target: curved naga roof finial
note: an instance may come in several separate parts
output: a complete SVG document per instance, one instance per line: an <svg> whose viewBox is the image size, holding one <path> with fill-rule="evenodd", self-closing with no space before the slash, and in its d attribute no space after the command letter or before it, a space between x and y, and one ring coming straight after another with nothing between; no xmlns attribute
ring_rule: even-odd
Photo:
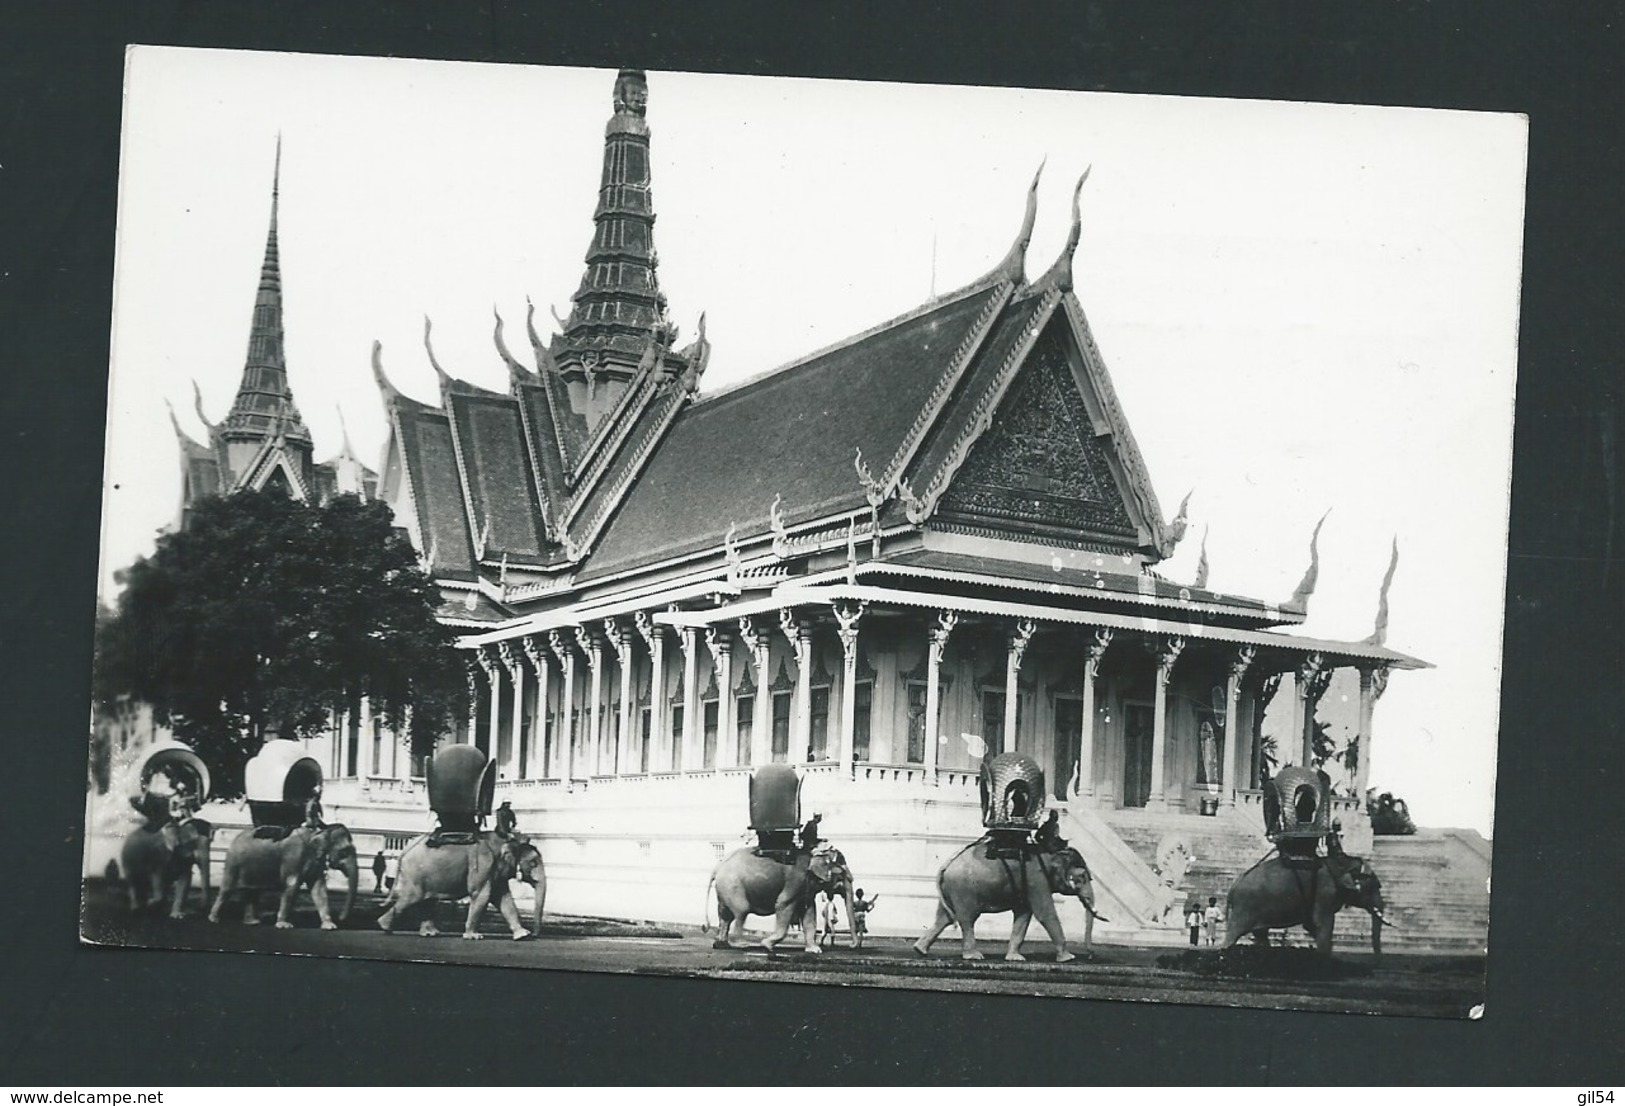
<svg viewBox="0 0 1625 1106"><path fill-rule="evenodd" d="M1207 554L1208 527L1204 527L1204 531L1193 588L1205 591L1209 574L1209 564Z"/></svg>
<svg viewBox="0 0 1625 1106"><path fill-rule="evenodd" d="M1194 493L1194 487L1183 498L1175 516L1165 529L1162 541L1158 547L1158 552L1165 559L1171 556L1178 543L1183 539L1188 527L1187 516L1188 505Z"/></svg>
<svg viewBox="0 0 1625 1106"><path fill-rule="evenodd" d="M1331 512L1329 508L1317 523L1312 534L1310 546L1310 555L1311 563L1288 603L1283 605L1288 609L1303 613L1307 612L1307 601L1314 591L1318 581L1319 564L1318 549L1318 538L1325 521Z"/></svg>
<svg viewBox="0 0 1625 1106"><path fill-rule="evenodd" d="M194 377L192 383L194 406L194 410L200 422L212 435L217 427L206 416L203 409L203 399L200 387Z"/></svg>
<svg viewBox="0 0 1625 1106"><path fill-rule="evenodd" d="M392 403L400 394L390 381L383 367L381 354L382 346L380 341L375 340L372 347L371 364L374 378L386 406Z"/></svg>
<svg viewBox="0 0 1625 1106"><path fill-rule="evenodd" d="M448 386L452 381L449 375L440 364L437 359L432 346L431 337L432 323L430 318L426 313L424 331L424 344L429 360L437 375L442 389Z"/></svg>
<svg viewBox="0 0 1625 1106"><path fill-rule="evenodd" d="M1059 292L1071 291L1073 285L1072 260L1081 237L1081 193L1092 169L1092 164L1084 170L1075 187L1072 202L1071 224L1066 242L1060 254L1050 268L1034 285L1034 289L1052 289Z"/></svg>
<svg viewBox="0 0 1625 1106"><path fill-rule="evenodd" d="M1037 191L1042 172L1048 157L1041 162L1029 188L1022 225L1017 237L1004 258L988 276L998 276L1019 285L1024 281L1025 257L1036 221L1037 207Z"/></svg>
<svg viewBox="0 0 1625 1106"><path fill-rule="evenodd" d="M511 383L517 383L531 378L532 374L514 357L506 345L503 334L504 324L496 304L493 304L493 314L495 321L493 336L494 343L501 357L508 369Z"/></svg>
<svg viewBox="0 0 1625 1106"><path fill-rule="evenodd" d="M1385 645L1389 614L1389 592L1397 567L1399 556L1397 544L1397 534L1393 539L1391 557L1381 587L1374 631L1366 640L1368 644L1379 646Z"/></svg>

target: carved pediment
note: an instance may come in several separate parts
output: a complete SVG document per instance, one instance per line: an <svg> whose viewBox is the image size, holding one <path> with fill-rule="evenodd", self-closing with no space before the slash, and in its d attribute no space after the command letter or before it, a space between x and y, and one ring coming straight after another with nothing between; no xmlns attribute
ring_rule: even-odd
<svg viewBox="0 0 1625 1106"><path fill-rule="evenodd" d="M945 492L939 509L942 514L997 525L1039 526L1118 539L1130 548L1136 544L1137 530L1127 510L1109 460L1107 438L1095 436L1088 412L1069 365L1062 330L1052 326L1041 338L994 415L991 424Z"/></svg>

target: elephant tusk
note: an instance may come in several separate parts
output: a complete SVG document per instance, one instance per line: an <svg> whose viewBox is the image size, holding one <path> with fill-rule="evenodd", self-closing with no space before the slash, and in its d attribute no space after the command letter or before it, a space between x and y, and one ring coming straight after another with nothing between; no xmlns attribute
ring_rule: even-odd
<svg viewBox="0 0 1625 1106"><path fill-rule="evenodd" d="M1403 928L1390 921L1382 911L1374 911L1373 916L1381 924L1391 928L1399 929Z"/></svg>

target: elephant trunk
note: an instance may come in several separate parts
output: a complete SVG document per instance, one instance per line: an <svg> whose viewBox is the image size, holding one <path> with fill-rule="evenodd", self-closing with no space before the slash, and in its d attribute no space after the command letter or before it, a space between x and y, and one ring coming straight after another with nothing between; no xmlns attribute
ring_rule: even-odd
<svg viewBox="0 0 1625 1106"><path fill-rule="evenodd" d="M341 867L346 879L346 897L337 919L341 922L347 920L354 904L358 886L359 870L357 856L352 852L341 862Z"/></svg>

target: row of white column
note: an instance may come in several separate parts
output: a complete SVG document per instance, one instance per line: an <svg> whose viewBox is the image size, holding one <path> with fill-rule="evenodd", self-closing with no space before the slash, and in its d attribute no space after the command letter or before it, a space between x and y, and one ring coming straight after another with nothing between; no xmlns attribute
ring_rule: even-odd
<svg viewBox="0 0 1625 1106"><path fill-rule="evenodd" d="M547 777L561 779L642 772L638 709L633 692L635 641L640 637L651 662L650 771L710 771L704 764L705 725L699 695L699 642L710 652L719 693L716 768L767 763L771 758L772 697L768 692L772 623L755 615L737 618L737 636L721 624L677 627L673 635L682 663L683 730L679 742L669 739L665 706L667 629L639 611L631 624L605 618L602 634L580 625L500 642L474 653L489 690L488 749L499 750L502 690L506 683L513 699L507 755L498 769L505 779L538 778L537 742L545 738L553 744L546 754ZM832 608L843 655L837 762L849 771L854 759L858 634L866 604L838 602ZM1169 685L1186 641L1173 635L1147 641L1156 661L1149 806L1164 807ZM1232 804L1238 782L1248 777L1251 743L1238 740L1239 709L1244 678L1258 656L1254 645L1240 645L1231 652L1226 671L1224 732L1228 735L1221 802ZM812 624L787 609L779 611L778 628L791 648L797 672L789 750L794 760L810 743ZM935 783L940 741L941 664L960 615L943 609L928 630L924 765L927 782ZM1109 628L1095 628L1086 640L1083 656L1078 792L1085 797L1094 795L1095 685L1101 661L1115 634ZM1295 669L1292 732L1301 736L1301 763L1310 763L1313 710L1333 674L1321 653L1307 654ZM1021 666L1038 625L1022 618L1008 636L1004 730L1012 749L1017 747L1017 707ZM1387 682L1385 666L1362 666L1357 794L1368 774L1372 708ZM734 641L753 670L756 688L749 750L739 749L734 701ZM605 767L601 758L607 667L611 657L621 677L619 732L616 763ZM529 757L524 750L526 671L533 672L538 689ZM560 725L548 733L550 676L555 663L560 673ZM578 661L586 664L585 734L575 735ZM470 741L477 725L476 702L471 694ZM470 692L477 692L477 680L470 669Z"/></svg>

